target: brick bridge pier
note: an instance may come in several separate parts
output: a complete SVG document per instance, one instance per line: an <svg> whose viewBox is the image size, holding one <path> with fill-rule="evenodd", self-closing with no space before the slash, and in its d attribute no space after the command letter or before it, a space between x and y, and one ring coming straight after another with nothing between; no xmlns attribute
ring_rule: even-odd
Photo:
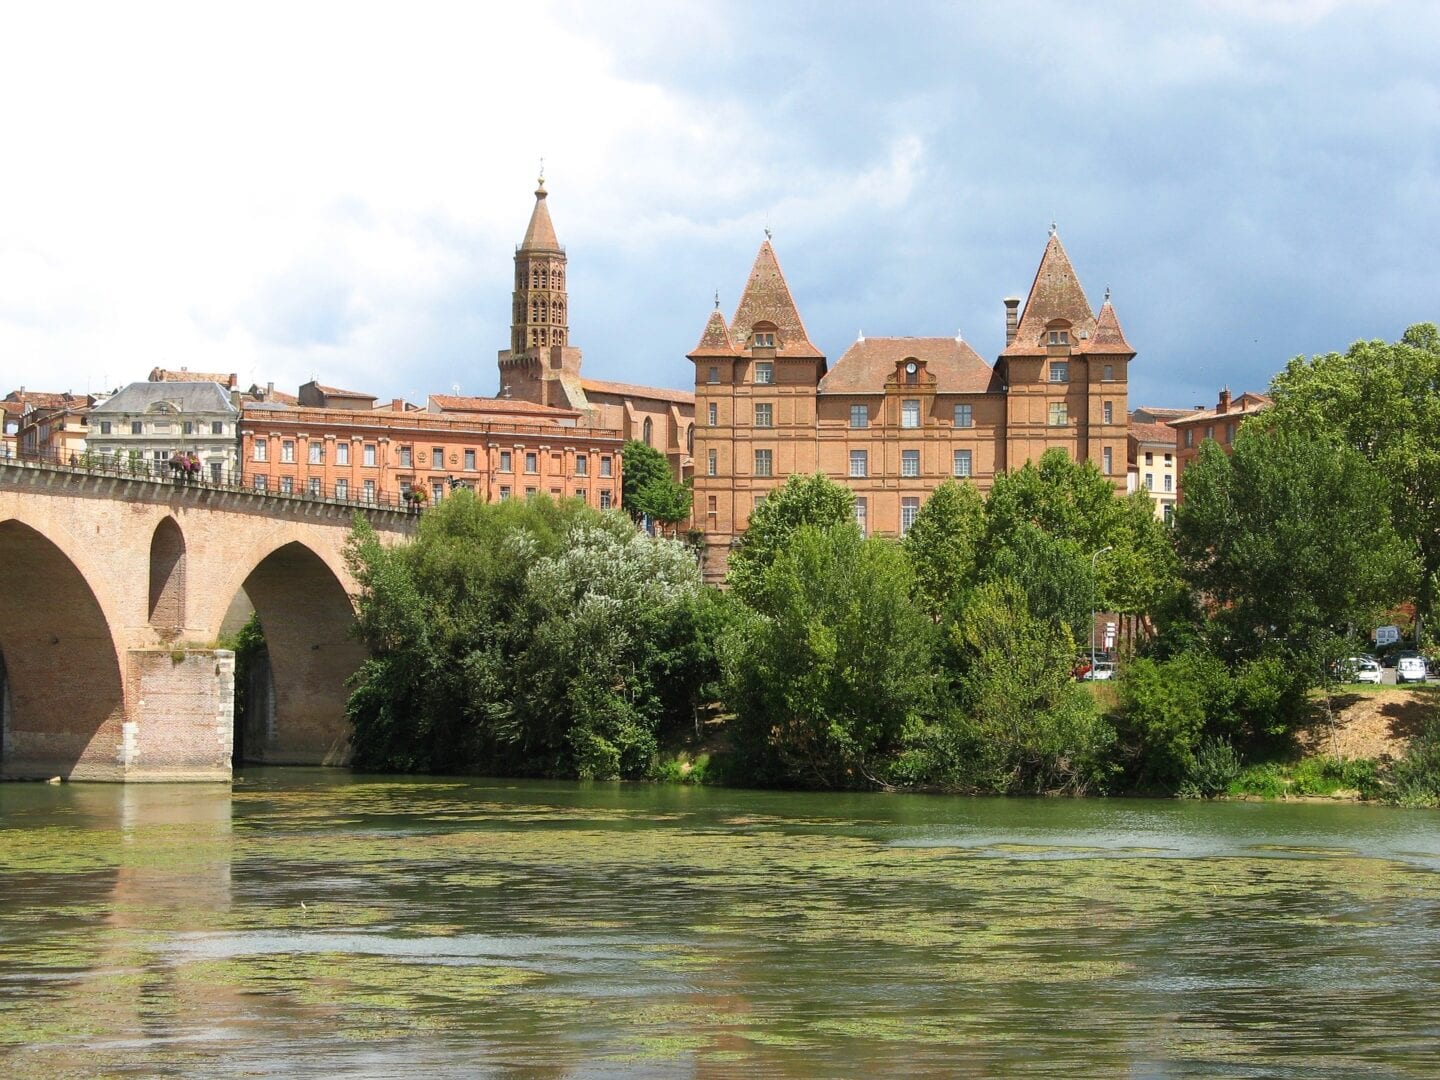
<svg viewBox="0 0 1440 1080"><path fill-rule="evenodd" d="M0 462L0 778L64 776L76 780L228 780L232 774L234 654L214 647L228 614L253 604L266 634L274 697L267 721L245 735L244 758L268 763L343 764L347 757L346 682L364 660L364 647L352 637L354 584L342 554L356 507L326 501L155 479L120 477L61 467ZM413 531L415 517L400 509L364 508L380 537L392 541Z"/></svg>

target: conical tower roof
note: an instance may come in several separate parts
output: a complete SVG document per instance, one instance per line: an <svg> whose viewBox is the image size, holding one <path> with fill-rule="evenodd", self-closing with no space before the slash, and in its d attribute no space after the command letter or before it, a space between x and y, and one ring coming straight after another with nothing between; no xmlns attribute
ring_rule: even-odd
<svg viewBox="0 0 1440 1080"><path fill-rule="evenodd" d="M730 334L735 342L744 342L749 338L755 325L765 321L777 327L777 355L819 357L823 355L810 341L774 251L768 238L760 246L750 275L731 323Z"/></svg>
<svg viewBox="0 0 1440 1080"><path fill-rule="evenodd" d="M1095 319L1070 261L1056 232L1052 232L1048 241L1022 314L1014 341L1003 350L1006 355L1043 353L1045 349L1045 332L1048 324L1056 320L1067 320L1071 325L1071 341L1078 346L1091 336L1095 327Z"/></svg>
<svg viewBox="0 0 1440 1080"><path fill-rule="evenodd" d="M717 307L711 313L699 343L690 355L694 357L706 356L721 357L734 357L738 352L731 338L723 316Z"/></svg>
<svg viewBox="0 0 1440 1080"><path fill-rule="evenodd" d="M1095 329L1088 341L1083 343L1087 352L1134 356L1135 351L1128 342L1121 327L1114 308L1107 295L1096 321Z"/></svg>
<svg viewBox="0 0 1440 1080"><path fill-rule="evenodd" d="M547 195L542 177L535 192L536 203L521 246L521 251L551 251L558 252L563 250L558 242L546 203Z"/></svg>

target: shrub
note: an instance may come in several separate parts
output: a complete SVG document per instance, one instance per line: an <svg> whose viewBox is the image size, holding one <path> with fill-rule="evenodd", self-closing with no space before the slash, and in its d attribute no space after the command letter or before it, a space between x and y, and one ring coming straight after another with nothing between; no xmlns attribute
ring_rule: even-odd
<svg viewBox="0 0 1440 1080"><path fill-rule="evenodd" d="M1432 720L1421 733L1412 740L1405 756L1394 762L1389 771L1390 798L1401 805L1412 806L1440 806L1440 724Z"/></svg>
<svg viewBox="0 0 1440 1080"><path fill-rule="evenodd" d="M1242 768L1241 761L1233 746L1226 740L1213 737L1203 737L1197 744L1188 770L1178 789L1177 793L1184 798L1209 798L1227 792L1239 776Z"/></svg>

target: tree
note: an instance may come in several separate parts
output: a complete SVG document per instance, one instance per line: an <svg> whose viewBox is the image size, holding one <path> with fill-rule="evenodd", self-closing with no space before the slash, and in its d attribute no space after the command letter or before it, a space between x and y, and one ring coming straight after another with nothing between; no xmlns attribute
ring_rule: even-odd
<svg viewBox="0 0 1440 1080"><path fill-rule="evenodd" d="M820 474L807 476L791 475L783 486L772 491L751 515L746 531L730 555L728 582L740 599L749 603L756 593L765 571L787 544L796 530L805 525L820 527L847 524L854 528L854 496L851 491Z"/></svg>
<svg viewBox="0 0 1440 1080"><path fill-rule="evenodd" d="M1375 613L1413 585L1416 564L1390 523L1387 490L1373 466L1355 450L1336 439L1250 425L1243 426L1229 457L1214 442L1207 442L1185 473L1185 498L1178 507L1175 522L1177 548L1187 580L1209 604L1212 640L1217 654L1232 666L1242 660L1278 655L1301 671L1310 685L1320 683L1344 637L1355 627L1369 625Z"/></svg>
<svg viewBox="0 0 1440 1080"><path fill-rule="evenodd" d="M1330 431L1372 463L1386 488L1395 529L1418 550L1421 568L1416 595L1421 612L1431 616L1440 604L1440 330L1431 322L1408 327L1400 341L1391 345L1379 340L1356 342L1343 354L1333 352L1308 359L1296 356L1272 382L1274 408L1265 414L1266 422L1292 431Z"/></svg>
<svg viewBox="0 0 1440 1080"><path fill-rule="evenodd" d="M630 440L623 444L621 452L623 474L622 481L622 506L637 523L645 515L654 516L643 493L647 488L654 492L664 491L669 483L674 483L671 467L664 454L642 441Z"/></svg>
<svg viewBox="0 0 1440 1080"><path fill-rule="evenodd" d="M974 583L979 542L984 531L984 501L972 483L959 484L948 478L931 495L921 508L904 539L903 546L915 576L916 600L934 621L940 621L944 612L954 607L965 590Z"/></svg>
<svg viewBox="0 0 1440 1080"><path fill-rule="evenodd" d="M786 543L750 581L750 610L723 640L727 704L736 712L736 741L754 780L824 787L878 785L909 729L917 726L931 699L933 623L910 600L914 580L899 546L881 538L864 539L849 521L825 526L801 524L786 533Z"/></svg>
<svg viewBox="0 0 1440 1080"><path fill-rule="evenodd" d="M636 504L648 515L663 526L673 528L689 518L693 500L693 492L687 484L675 482L668 473L662 477L655 477L647 481L638 494Z"/></svg>

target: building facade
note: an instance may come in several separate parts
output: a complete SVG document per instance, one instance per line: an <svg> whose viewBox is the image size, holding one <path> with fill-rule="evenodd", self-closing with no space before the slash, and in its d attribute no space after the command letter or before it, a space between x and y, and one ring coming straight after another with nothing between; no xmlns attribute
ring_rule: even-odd
<svg viewBox="0 0 1440 1080"><path fill-rule="evenodd" d="M458 487L468 487L488 502L539 495L580 499L600 510L619 505L622 474L620 433L576 425L574 412L535 406L514 410L462 406L454 412L395 410L315 409L253 404L244 407L240 443L245 484L259 491L392 506L413 491L423 492L421 502L434 504ZM473 403L497 399L462 399Z"/></svg>
<svg viewBox="0 0 1440 1080"><path fill-rule="evenodd" d="M237 423L240 415L227 389L213 380L188 382L159 380L132 383L89 410L89 449L104 463L133 468L147 467L151 472L163 469L174 454L196 454L208 479L218 482L237 474Z"/></svg>
<svg viewBox="0 0 1440 1080"><path fill-rule="evenodd" d="M1177 466L1177 431L1167 423L1140 418L1151 414L1153 410L1137 410L1131 413L1128 440L1129 491L1144 490L1152 500L1156 517L1167 522L1171 520L1178 499ZM1164 410L1177 413L1181 410Z"/></svg>
<svg viewBox="0 0 1440 1080"><path fill-rule="evenodd" d="M1194 460L1204 442L1213 440L1228 454L1232 452L1233 443L1242 422L1269 407L1273 403L1267 395L1250 392L1242 393L1233 399L1228 388L1220 390L1215 410L1200 409L1168 422L1177 434L1177 489L1183 491L1183 472Z"/></svg>
<svg viewBox="0 0 1440 1080"><path fill-rule="evenodd" d="M832 368L809 337L769 239L762 243L733 317L727 322L716 306L690 359L695 366L694 523L705 535L707 577L722 577L731 545L745 529L754 507L792 473L822 473L855 491L857 520L864 532L903 536L930 492L951 476L988 490L995 476L1059 446L1075 459L1091 459L1121 492L1126 486L1128 365L1134 356L1107 295L1098 315L1090 307L1057 234L1051 233L1023 311L1019 299L1006 299L1006 345L993 367L958 338L859 338Z"/></svg>
<svg viewBox="0 0 1440 1080"><path fill-rule="evenodd" d="M578 412L581 425L620 432L622 439L642 441L665 454L678 479L690 474L693 452L694 396L691 392L582 378L582 351L571 340L567 279L568 265L566 250L558 242L547 204L548 195L542 178L535 193L535 205L521 244L516 248L510 346L498 353L500 397Z"/></svg>

